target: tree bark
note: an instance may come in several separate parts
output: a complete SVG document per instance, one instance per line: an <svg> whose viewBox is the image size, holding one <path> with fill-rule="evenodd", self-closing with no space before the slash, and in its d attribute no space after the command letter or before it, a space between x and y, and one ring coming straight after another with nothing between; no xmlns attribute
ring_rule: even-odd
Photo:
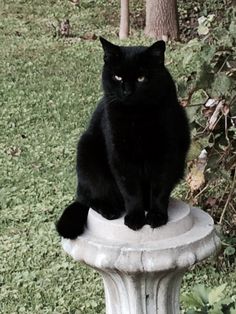
<svg viewBox="0 0 236 314"><path fill-rule="evenodd" d="M121 0L120 3L121 4L120 11L120 23L119 38L122 39L126 39L129 35L129 0Z"/></svg>
<svg viewBox="0 0 236 314"><path fill-rule="evenodd" d="M179 26L178 19L177 4L177 0L146 0L146 21L145 34L150 37L157 39L161 39L167 41L168 39L172 39L179 40Z"/></svg>

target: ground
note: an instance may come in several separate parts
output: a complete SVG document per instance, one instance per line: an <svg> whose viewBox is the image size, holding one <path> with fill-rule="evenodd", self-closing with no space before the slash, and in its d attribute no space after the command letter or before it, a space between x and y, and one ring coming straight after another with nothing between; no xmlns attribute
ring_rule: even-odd
<svg viewBox="0 0 236 314"><path fill-rule="evenodd" d="M101 94L100 79L102 60L102 50L97 37L101 35L118 43L118 2L114 1L92 0L83 1L77 6L69 1L38 0L18 1L9 0L0 2L0 71L1 75L0 94L1 117L0 122L0 167L1 171L0 182L0 207L1 211L0 222L0 313L9 314L19 313L28 314L67 314L86 314L105 313L103 287L100 277L93 271L75 262L62 251L59 238L55 230L55 223L64 208L73 198L76 184L75 167L76 145L78 138L86 126L90 116ZM183 293L189 292L193 284L201 283L211 287L227 283L226 291L230 297L235 289L235 263L222 254L219 260L214 259L201 266L196 266L185 278L183 284ZM154 41L144 37L140 29L133 22L132 37L126 44L148 44ZM58 23L68 17L71 25L71 37L61 39L57 31ZM215 8L222 13L223 1L213 1L215 6L195 9L196 13L190 23L193 28L197 16L201 15L203 8L208 15ZM189 5L180 2L180 9L183 34L188 29ZM196 35L196 27L190 34L184 35L182 40L186 41ZM180 196L186 191L183 183L177 192ZM171 71L177 76L176 68L170 63ZM142 5L138 1L135 13Z"/></svg>

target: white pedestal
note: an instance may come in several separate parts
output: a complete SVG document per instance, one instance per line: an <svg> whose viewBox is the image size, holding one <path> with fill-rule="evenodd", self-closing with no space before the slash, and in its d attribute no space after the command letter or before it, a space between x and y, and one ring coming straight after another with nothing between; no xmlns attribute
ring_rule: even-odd
<svg viewBox="0 0 236 314"><path fill-rule="evenodd" d="M164 226L154 229L147 225L138 231L134 231L125 226L123 217L112 221L104 219L101 215L90 209L88 217L87 227L83 235L74 240L62 239L63 249L76 260L81 261L100 272L104 281L106 301L106 314L170 314L179 313L179 292L182 278L187 268L207 257L214 253L220 245L220 241L215 232L213 220L208 214L197 208L191 208L181 201L171 200L169 206L169 222Z"/></svg>

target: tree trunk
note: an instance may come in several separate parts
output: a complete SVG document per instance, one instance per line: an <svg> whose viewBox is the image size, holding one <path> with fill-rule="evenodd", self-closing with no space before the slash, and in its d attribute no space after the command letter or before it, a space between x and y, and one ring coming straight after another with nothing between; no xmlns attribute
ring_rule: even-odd
<svg viewBox="0 0 236 314"><path fill-rule="evenodd" d="M179 28L178 19L177 4L177 0L146 0L146 25L145 32L147 36L157 39L161 39L166 41L169 39L179 39Z"/></svg>
<svg viewBox="0 0 236 314"><path fill-rule="evenodd" d="M120 14L120 23L119 38L122 39L126 39L129 35L129 0L121 0L120 3L121 3Z"/></svg>

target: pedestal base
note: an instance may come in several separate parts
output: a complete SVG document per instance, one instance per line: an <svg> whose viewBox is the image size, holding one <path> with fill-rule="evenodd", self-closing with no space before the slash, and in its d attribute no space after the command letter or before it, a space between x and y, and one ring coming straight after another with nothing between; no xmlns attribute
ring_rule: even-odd
<svg viewBox="0 0 236 314"><path fill-rule="evenodd" d="M171 200L169 207L169 222L164 226L154 229L147 225L138 231L133 231L124 225L124 218L108 221L90 208L87 227L83 235L74 240L63 239L62 244L65 251L78 261L82 261L100 272L103 278L105 289L107 314L164 314L179 313L179 292L182 276L188 267L214 253L220 245L220 241L215 232L213 220L208 214L197 208L191 208L181 201Z"/></svg>

